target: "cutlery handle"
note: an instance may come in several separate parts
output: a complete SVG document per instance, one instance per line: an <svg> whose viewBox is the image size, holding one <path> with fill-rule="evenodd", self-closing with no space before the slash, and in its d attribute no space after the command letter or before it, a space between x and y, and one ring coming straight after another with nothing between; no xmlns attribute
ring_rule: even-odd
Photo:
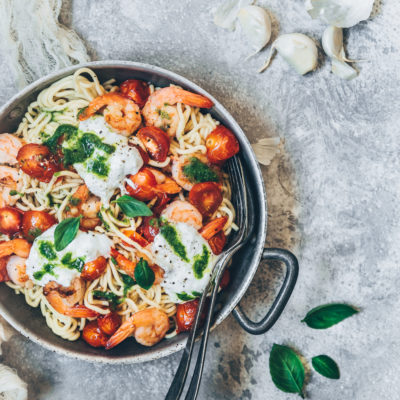
<svg viewBox="0 0 400 400"><path fill-rule="evenodd" d="M258 322L254 322L247 317L239 305L236 306L232 313L241 327L249 333L256 335L262 334L268 331L275 323L281 314L289 299L295 286L297 280L299 268L297 259L292 253L286 250L274 248L265 248L262 255L262 260L277 260L284 263L286 267L286 272L284 281L277 296L265 317Z"/></svg>

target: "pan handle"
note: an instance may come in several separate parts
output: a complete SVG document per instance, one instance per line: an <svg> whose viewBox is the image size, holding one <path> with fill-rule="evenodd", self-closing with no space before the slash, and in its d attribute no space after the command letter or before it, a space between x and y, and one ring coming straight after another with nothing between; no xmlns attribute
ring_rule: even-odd
<svg viewBox="0 0 400 400"><path fill-rule="evenodd" d="M256 335L262 334L268 331L275 323L281 314L289 299L296 283L299 269L296 257L290 252L286 250L274 248L265 248L262 255L262 260L275 260L282 261L286 267L286 273L284 281L277 296L265 317L258 322L254 322L247 317L239 305L238 304L232 312L237 321L242 328L249 333Z"/></svg>

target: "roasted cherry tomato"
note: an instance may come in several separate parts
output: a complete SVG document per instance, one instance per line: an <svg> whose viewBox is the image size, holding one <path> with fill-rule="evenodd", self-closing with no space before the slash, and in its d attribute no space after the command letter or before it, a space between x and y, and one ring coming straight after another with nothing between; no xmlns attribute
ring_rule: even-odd
<svg viewBox="0 0 400 400"><path fill-rule="evenodd" d="M140 140L141 140L150 156L150 158L158 162L162 162L166 160L168 153L170 145L170 141L168 136L166 132L159 128L154 126L148 126L140 129L137 135Z"/></svg>
<svg viewBox="0 0 400 400"><path fill-rule="evenodd" d="M167 205L171 199L171 197L166 193L157 193L157 199L152 209L153 214L159 216L164 209Z"/></svg>
<svg viewBox="0 0 400 400"><path fill-rule="evenodd" d="M227 128L221 125L219 125L208 135L206 139L207 157L210 162L218 164L230 158L239 152L239 144L234 134Z"/></svg>
<svg viewBox="0 0 400 400"><path fill-rule="evenodd" d="M148 240L147 240L137 232L133 230L129 229L126 229L121 232L132 240L139 244L141 247L145 247L149 244ZM129 246L131 246L131 245L125 242L122 242L125 244Z"/></svg>
<svg viewBox="0 0 400 400"><path fill-rule="evenodd" d="M230 273L228 268L226 268L220 281L219 285L221 289L225 289L228 285L230 281Z"/></svg>
<svg viewBox="0 0 400 400"><path fill-rule="evenodd" d="M101 256L96 259L92 261L85 263L82 269L81 274L81 278L88 281L92 281L96 279L102 275L107 266L107 259L102 256Z"/></svg>
<svg viewBox="0 0 400 400"><path fill-rule="evenodd" d="M32 241L38 236L55 224L58 223L54 216L46 212L42 211L26 211L23 216L22 221L22 231L24 236L27 240Z"/></svg>
<svg viewBox="0 0 400 400"><path fill-rule="evenodd" d="M102 331L99 328L97 320L93 321L91 321L87 323L83 330L82 334L82 338L90 345L94 347L105 347L106 344L108 340L108 336Z"/></svg>
<svg viewBox="0 0 400 400"><path fill-rule="evenodd" d="M208 240L208 242L214 254L217 255L221 254L222 251L226 243L226 237L223 231L220 231L215 235Z"/></svg>
<svg viewBox="0 0 400 400"><path fill-rule="evenodd" d="M98 325L101 331L107 335L111 336L115 333L121 324L122 322L120 317L117 313L113 312L108 313L110 314L102 315L97 319Z"/></svg>
<svg viewBox="0 0 400 400"><path fill-rule="evenodd" d="M137 174L129 176L130 182L125 184L125 188L131 196L139 200L144 201L149 201L155 197L155 193L154 188L157 183L155 178L152 172L148 168L144 167Z"/></svg>
<svg viewBox="0 0 400 400"><path fill-rule="evenodd" d="M49 182L55 172L59 170L58 165L54 157L46 146L37 144L26 144L18 151L17 159L22 170L30 176L37 179L42 182Z"/></svg>
<svg viewBox="0 0 400 400"><path fill-rule="evenodd" d="M141 108L143 108L150 94L150 89L147 83L143 81L134 79L130 79L123 82L120 86L120 93L130 98Z"/></svg>
<svg viewBox="0 0 400 400"><path fill-rule="evenodd" d="M199 299L194 300L190 301L177 305L176 319L177 323L178 331L181 332L190 331L191 328L194 322L199 302Z"/></svg>
<svg viewBox="0 0 400 400"><path fill-rule="evenodd" d="M153 242L155 237L159 232L159 226L158 219L154 217L150 216L148 216L143 218L143 221L141 225L140 230L145 238L150 242Z"/></svg>
<svg viewBox="0 0 400 400"><path fill-rule="evenodd" d="M204 239L208 240L222 230L226 224L226 223L228 219L227 217L220 217L211 221L202 228L201 228L199 232L200 232Z"/></svg>
<svg viewBox="0 0 400 400"><path fill-rule="evenodd" d="M0 209L0 232L8 235L12 235L20 231L22 222L22 212L16 208L7 206Z"/></svg>
<svg viewBox="0 0 400 400"><path fill-rule="evenodd" d="M193 186L189 193L189 200L199 211L204 217L210 217L218 208L222 202L223 199L220 187L217 183L213 182L206 182L202 183L198 183Z"/></svg>
<svg viewBox="0 0 400 400"><path fill-rule="evenodd" d="M128 144L133 147L134 147L139 151L140 155L142 158L144 165L147 165L149 162L150 158L147 152L139 146L137 145Z"/></svg>

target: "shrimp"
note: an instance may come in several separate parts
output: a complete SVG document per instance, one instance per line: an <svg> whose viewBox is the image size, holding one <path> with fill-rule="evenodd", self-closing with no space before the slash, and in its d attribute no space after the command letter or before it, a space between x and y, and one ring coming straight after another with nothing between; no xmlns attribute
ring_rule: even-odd
<svg viewBox="0 0 400 400"><path fill-rule="evenodd" d="M194 157L200 160L201 162L206 163L208 162L206 157L201 154L197 154L194 156L184 156L174 157L172 163L171 172L172 176L176 183L178 183L184 190L190 191L194 185L187 177L184 173L183 168L190 163L191 158Z"/></svg>
<svg viewBox="0 0 400 400"><path fill-rule="evenodd" d="M5 164L14 165L18 163L17 156L19 149L23 146L23 142L19 138L14 135L6 133L2 133L4 134L0 134L0 162Z"/></svg>
<svg viewBox="0 0 400 400"><path fill-rule="evenodd" d="M149 308L137 312L127 319L109 339L105 347L107 350L116 346L128 337L133 335L137 342L145 346L152 346L154 345L164 338L170 326L168 317L166 313L156 308Z"/></svg>
<svg viewBox="0 0 400 400"><path fill-rule="evenodd" d="M3 165L0 165L0 208L4 207L7 205L14 205L19 198L18 193L12 194L10 193L21 191L22 187L22 183L21 178L17 169L15 168Z"/></svg>
<svg viewBox="0 0 400 400"><path fill-rule="evenodd" d="M85 291L85 284L83 280L79 278L75 278L70 287L64 287L53 281L46 284L43 290L44 295L50 304L58 313L75 318L93 318L99 315L97 312L90 309L85 306L78 303L83 299Z"/></svg>
<svg viewBox="0 0 400 400"><path fill-rule="evenodd" d="M167 176L160 171L154 168L148 168L148 170L150 170L154 176L157 184L154 189L157 192L162 193L175 194L180 193L181 189L173 179Z"/></svg>
<svg viewBox="0 0 400 400"><path fill-rule="evenodd" d="M26 268L25 263L30 251L32 245L27 240L18 238L0 243L0 281L10 280L17 285L24 287L29 278L26 273Z"/></svg>
<svg viewBox="0 0 400 400"><path fill-rule="evenodd" d="M104 109L103 114L106 122L124 136L129 136L138 129L141 124L142 120L139 106L132 100L118 93L107 93L92 100L86 110L80 115L79 119L83 120L87 119L102 109Z"/></svg>
<svg viewBox="0 0 400 400"><path fill-rule="evenodd" d="M137 262L130 260L126 257L113 248L111 250L111 254L114 258L120 268L130 276L134 279L134 273ZM153 271L155 276L155 280L153 284L156 285L160 284L163 280L164 274L164 270L157 265L150 265L150 267Z"/></svg>
<svg viewBox="0 0 400 400"><path fill-rule="evenodd" d="M166 207L163 211L160 217L165 217L167 220L175 222L183 222L188 224L192 226L198 230L202 227L202 216L200 212L190 203L186 201L179 200L175 200Z"/></svg>
<svg viewBox="0 0 400 400"><path fill-rule="evenodd" d="M14 254L21 257L26 258L28 258L30 251L32 245L26 240L24 239L19 238L11 240L0 243L0 258L6 257Z"/></svg>
<svg viewBox="0 0 400 400"><path fill-rule="evenodd" d="M26 257L21 257L17 255L11 255L8 259L6 266L7 274L10 280L15 284L21 287L25 287L28 281L31 282L28 275L26 273Z"/></svg>
<svg viewBox="0 0 400 400"><path fill-rule="evenodd" d="M147 126L156 126L166 131L170 137L175 136L179 122L179 115L175 104L180 103L186 104L190 106L204 108L210 108L213 106L213 102L204 96L187 91L176 87L170 86L157 90L150 95L142 111L143 116Z"/></svg>

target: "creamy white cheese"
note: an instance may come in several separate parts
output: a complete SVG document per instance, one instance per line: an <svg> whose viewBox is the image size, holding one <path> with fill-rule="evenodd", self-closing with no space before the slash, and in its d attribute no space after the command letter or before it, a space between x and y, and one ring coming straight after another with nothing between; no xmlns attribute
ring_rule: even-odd
<svg viewBox="0 0 400 400"><path fill-rule="evenodd" d="M175 224L170 223L170 226L175 228L179 239L186 250L187 261L177 254L161 232L155 237L152 246L152 250L156 264L163 268L165 272L162 285L167 293L173 301L179 303L190 299L196 297L203 292L209 280L213 268L218 258L217 256L213 254L207 242L198 232L195 228L185 223L180 222ZM202 256L205 248L209 255L208 262L204 270L201 278L196 277L193 266L196 259Z"/></svg>
<svg viewBox="0 0 400 400"><path fill-rule="evenodd" d="M36 238L33 243L29 256L26 262L26 272L30 279L40 286L44 286L50 281L54 281L63 286L69 286L74 278L80 275L80 270L67 266L72 265L64 260L68 259L72 261L80 258L82 263L92 261L101 256L109 258L112 241L105 235L100 233L79 231L74 239L64 250L57 252L54 247L54 232L57 225L55 225ZM55 257L46 258L43 254L43 242L54 252ZM44 273L47 265L51 265L51 273Z"/></svg>
<svg viewBox="0 0 400 400"><path fill-rule="evenodd" d="M104 143L115 146L115 150L111 155L107 155L107 163L109 171L106 177L102 177L92 172L89 172L87 168L87 161L83 163L75 163L74 166L78 173L85 182L91 192L101 198L103 205L108 208L110 199L116 188L123 187L125 177L129 174L136 174L143 165L143 161L139 152L136 148L128 145L128 139L112 130L105 121L103 116L95 116L79 123L79 131L93 133L100 137ZM96 149L90 159L94 160L96 157L104 155L101 150Z"/></svg>

